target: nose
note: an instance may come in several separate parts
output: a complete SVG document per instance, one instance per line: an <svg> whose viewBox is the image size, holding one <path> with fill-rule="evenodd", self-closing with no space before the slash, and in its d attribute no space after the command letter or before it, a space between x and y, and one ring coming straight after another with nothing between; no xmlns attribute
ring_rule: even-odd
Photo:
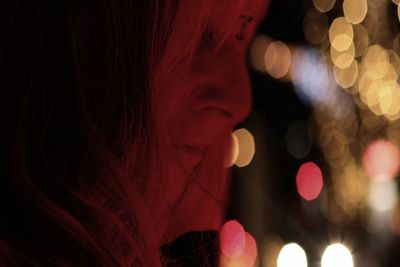
<svg viewBox="0 0 400 267"><path fill-rule="evenodd" d="M251 88L244 53L233 47L223 47L220 51L213 53L209 53L201 55L196 59L194 59L194 65L195 85L194 91L195 99L194 103L196 103L194 108L199 111L205 109L215 109L230 115L232 119L233 124L237 124L246 118L250 112L251 108Z"/></svg>

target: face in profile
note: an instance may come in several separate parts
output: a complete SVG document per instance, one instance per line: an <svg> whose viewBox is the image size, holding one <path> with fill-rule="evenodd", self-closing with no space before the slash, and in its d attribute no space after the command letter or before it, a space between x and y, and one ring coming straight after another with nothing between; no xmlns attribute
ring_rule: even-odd
<svg viewBox="0 0 400 267"><path fill-rule="evenodd" d="M161 80L160 87L155 92L156 103L160 106L159 111L160 131L166 133L164 142L168 157L166 176L168 180L165 190L165 200L169 223L168 228L171 235L166 239L171 239L187 231L200 230L219 229L222 222L227 199L229 170L223 165L229 149L231 134L237 124L249 114L251 107L251 94L245 55L256 28L266 10L266 0L237 0L235 1L216 1L202 26L201 32L189 60L176 63ZM181 53L179 36L171 36L172 43L166 51L167 55ZM188 25L178 25L184 34L194 34Z"/></svg>

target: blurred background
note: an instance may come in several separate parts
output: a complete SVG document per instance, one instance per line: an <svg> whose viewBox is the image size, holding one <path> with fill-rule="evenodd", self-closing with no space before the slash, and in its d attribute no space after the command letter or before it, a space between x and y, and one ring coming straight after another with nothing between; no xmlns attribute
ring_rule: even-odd
<svg viewBox="0 0 400 267"><path fill-rule="evenodd" d="M397 0L272 0L268 14L249 50L249 71L253 87L253 112L246 122L239 126L232 136L233 148L231 163L235 165L233 169L232 200L227 215L227 221L221 232L221 266L248 267L252 266L273 267L303 267L307 266L338 267L360 266L365 267L400 266L400 202L398 198L399 186L398 180L400 160L400 87L399 83L400 65L400 9Z"/></svg>

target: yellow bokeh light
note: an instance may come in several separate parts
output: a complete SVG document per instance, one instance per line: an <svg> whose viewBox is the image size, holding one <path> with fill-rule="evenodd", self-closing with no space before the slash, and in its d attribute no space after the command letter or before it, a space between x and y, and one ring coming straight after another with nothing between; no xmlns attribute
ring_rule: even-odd
<svg viewBox="0 0 400 267"><path fill-rule="evenodd" d="M337 17L332 23L329 30L329 37L331 44L335 49L339 51L343 51L349 48L353 41L354 34L352 25L351 24L346 18L342 17Z"/></svg>
<svg viewBox="0 0 400 267"><path fill-rule="evenodd" d="M340 68L336 66L334 66L334 75L336 83L343 88L348 88L352 86L356 83L358 75L358 65L357 61L353 60L352 60L349 66L345 68Z"/></svg>
<svg viewBox="0 0 400 267"><path fill-rule="evenodd" d="M239 154L239 143L237 138L235 134L231 134L231 138L230 147L228 150L228 153L225 160L225 167L229 167L233 166L237 159Z"/></svg>
<svg viewBox="0 0 400 267"><path fill-rule="evenodd" d="M236 137L238 141L239 149L239 153L234 164L239 167L244 167L248 165L249 165L253 158L255 153L255 144L254 139L251 133L247 130L243 128L237 130L233 133Z"/></svg>
<svg viewBox="0 0 400 267"><path fill-rule="evenodd" d="M400 87L398 83L396 81L392 80L393 81L386 81L385 86L386 90L390 90L389 94L390 96L390 100L384 100L389 101L390 101L390 105L387 109L385 113L385 116L390 120L394 120L399 118L400 112Z"/></svg>
<svg viewBox="0 0 400 267"><path fill-rule="evenodd" d="M292 266L301 267L306 267L308 266L306 253L302 247L295 243L291 243L286 245L281 249L277 261L277 267L294 267Z"/></svg>
<svg viewBox="0 0 400 267"><path fill-rule="evenodd" d="M382 46L378 45L373 45L368 48L368 49L364 57L363 58L363 66L365 69L366 73L369 77L370 78L374 80L382 78L386 75L389 69L389 57L387 52Z"/></svg>
<svg viewBox="0 0 400 267"><path fill-rule="evenodd" d="M381 89L380 89L378 94L380 109L381 109L383 114L386 114L389 110L392 104L392 92L393 90L391 86L387 86L385 83Z"/></svg>
<svg viewBox="0 0 400 267"><path fill-rule="evenodd" d="M321 12L326 12L332 9L336 1L337 0L313 0L314 7Z"/></svg>
<svg viewBox="0 0 400 267"><path fill-rule="evenodd" d="M380 99L379 94L381 90L383 87L383 81L381 80L377 80L372 82L372 83L369 87L367 93L367 103L366 103L371 111L376 115L383 115L383 111L379 102Z"/></svg>
<svg viewBox="0 0 400 267"><path fill-rule="evenodd" d="M313 8L312 8L308 10L303 22L303 27L305 36L308 41L313 44L318 44L322 43L327 36L328 31L329 27L329 22L327 17L325 13L321 13L317 10Z"/></svg>
<svg viewBox="0 0 400 267"><path fill-rule="evenodd" d="M273 77L277 79L282 78L287 74L291 66L291 52L287 45L279 41L275 41L269 45L267 50L265 54L265 63L267 72Z"/></svg>
<svg viewBox="0 0 400 267"><path fill-rule="evenodd" d="M344 15L351 23L356 24L361 23L364 19L365 18L368 11L368 9L367 0L344 0L343 5L343 9Z"/></svg>
<svg viewBox="0 0 400 267"><path fill-rule="evenodd" d="M272 41L271 39L266 36L262 35L260 35L255 38L250 47L250 64L253 69L258 71L261 72L266 72L266 67L264 57L269 45ZM270 57L269 61L273 61L275 59Z"/></svg>
<svg viewBox="0 0 400 267"><path fill-rule="evenodd" d="M355 53L355 57L359 57L363 55L367 50L369 43L369 38L368 33L364 26L360 24L358 24L353 26L354 38Z"/></svg>
<svg viewBox="0 0 400 267"><path fill-rule="evenodd" d="M399 20L400 20L400 5L398 5L397 10L397 12Z"/></svg>
<svg viewBox="0 0 400 267"><path fill-rule="evenodd" d="M332 61L336 67L341 68L345 68L349 67L351 63L352 63L355 56L355 47L353 43L352 43L349 48L344 51L340 51L336 50L332 45L330 51Z"/></svg>
<svg viewBox="0 0 400 267"><path fill-rule="evenodd" d="M339 244L334 244L327 247L323 254L321 262L321 267L353 267L353 259L350 251L344 245L337 243Z"/></svg>

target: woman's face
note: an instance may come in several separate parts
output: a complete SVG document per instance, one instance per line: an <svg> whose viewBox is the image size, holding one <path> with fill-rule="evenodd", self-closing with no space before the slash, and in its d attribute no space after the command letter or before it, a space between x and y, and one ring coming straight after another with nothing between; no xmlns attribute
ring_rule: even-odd
<svg viewBox="0 0 400 267"><path fill-rule="evenodd" d="M229 170L223 165L229 149L231 134L237 124L249 114L251 106L251 94L245 56L247 48L257 25L266 11L266 0L243 0L239 12L236 1L230 1L217 1L207 22L207 29L200 39L188 66L176 64L171 72L161 79L161 85L155 93L156 101L160 106L160 130L168 133L163 143L168 151L167 178L165 201L166 211L164 218L168 232L164 238L168 241L187 231L215 229L219 230L222 222L227 199L228 179ZM165 53L181 53L173 47L179 47L179 38L175 38L176 46L172 45ZM212 42L218 42L221 46L217 49L213 49Z"/></svg>

